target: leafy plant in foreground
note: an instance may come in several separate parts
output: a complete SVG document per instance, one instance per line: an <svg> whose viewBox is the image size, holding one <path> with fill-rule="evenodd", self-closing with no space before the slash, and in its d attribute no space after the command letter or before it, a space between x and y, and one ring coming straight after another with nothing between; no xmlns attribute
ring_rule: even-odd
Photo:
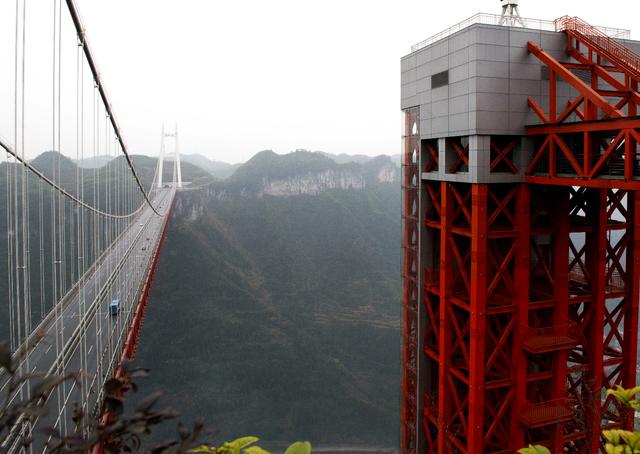
<svg viewBox="0 0 640 454"><path fill-rule="evenodd" d="M606 454L631 454L640 453L640 432L636 432L617 429L605 430L602 433L606 441L605 448ZM639 385L630 389L626 389L616 384L616 389L611 389L607 390L607 395L612 395L627 408L633 411L640 410L640 402L636 400L636 396L640 389Z"/></svg>
<svg viewBox="0 0 640 454"><path fill-rule="evenodd" d="M176 438L148 448L143 448L142 437L151 433L153 427L177 417L178 413L170 408L156 408L162 396L161 392L152 393L140 401L131 412L124 412L127 392L137 392L138 386L134 380L147 375L147 370L133 367L130 362L122 362L123 377L108 379L103 388L104 395L102 412L103 416L99 422L92 421L89 416L83 413L79 405L74 405L72 419L76 430L64 436L58 429L52 427L39 430L48 440L46 450L54 454L75 454L86 453L99 444L105 453L136 452L144 451L153 454L205 453L226 454L270 454L266 450L254 444L259 440L255 437L243 437L216 447L198 443L204 432L204 425L201 420L195 421L192 430L178 422ZM16 428L48 413L46 402L50 394L62 383L72 379L80 387L79 372L62 375L48 375L33 373L21 374L19 365L29 349L13 358L7 343L1 342L0 347L0 377L7 380L6 394L0 406L0 441L12 435L12 430L21 446L28 448L33 440L32 436L16 434ZM311 454L310 442L296 442L289 447L284 454ZM30 386L29 398L20 399L18 394L21 386Z"/></svg>
<svg viewBox="0 0 640 454"><path fill-rule="evenodd" d="M249 436L245 437L239 438L231 442L226 442L218 447L202 445L188 451L191 453L222 454L270 454L269 451L253 444L260 440L256 437ZM292 444L287 448L284 454L311 454L311 445L308 441L300 442L300 441Z"/></svg>
<svg viewBox="0 0 640 454"><path fill-rule="evenodd" d="M528 447L520 449L521 450L516 451L521 454L550 454L550 452L546 447L539 445L529 445Z"/></svg>

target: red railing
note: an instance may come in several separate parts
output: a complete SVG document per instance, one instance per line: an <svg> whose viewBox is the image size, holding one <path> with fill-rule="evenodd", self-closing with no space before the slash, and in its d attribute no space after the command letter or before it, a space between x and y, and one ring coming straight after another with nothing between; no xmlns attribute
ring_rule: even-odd
<svg viewBox="0 0 640 454"><path fill-rule="evenodd" d="M526 350L532 353L537 354L563 349L571 348L578 343L578 325L572 321L566 324L562 324L546 327L529 327L523 345Z"/></svg>
<svg viewBox="0 0 640 454"><path fill-rule="evenodd" d="M606 281L605 284L608 292L619 291L624 291L626 287L625 279L617 268L611 269L611 267L607 265L605 272ZM591 285L592 284L579 266L575 266L569 273L569 278L577 282L587 285Z"/></svg>
<svg viewBox="0 0 640 454"><path fill-rule="evenodd" d="M527 333L529 337L553 337L555 336L564 338L571 337L577 337L578 331L578 325L574 322L568 322L570 323L550 326L548 327L529 327Z"/></svg>
<svg viewBox="0 0 640 454"><path fill-rule="evenodd" d="M520 405L523 410L520 416L521 421L530 428L535 428L570 420L573 418L573 408L574 402L566 398L560 398L547 401L535 403L524 402Z"/></svg>
<svg viewBox="0 0 640 454"><path fill-rule="evenodd" d="M609 57L610 63L617 63L624 66L640 80L640 56L626 47L597 28L590 25L577 17L564 16L554 21L555 29L559 32L564 31L576 33L582 38L590 44L598 48Z"/></svg>

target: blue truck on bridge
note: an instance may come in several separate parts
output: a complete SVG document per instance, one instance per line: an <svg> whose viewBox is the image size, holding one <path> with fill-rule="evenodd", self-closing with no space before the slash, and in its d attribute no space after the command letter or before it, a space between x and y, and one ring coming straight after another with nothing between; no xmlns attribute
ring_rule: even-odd
<svg viewBox="0 0 640 454"><path fill-rule="evenodd" d="M117 316L119 311L120 305L120 301L119 299L115 299L111 301L110 306L110 314L113 316Z"/></svg>

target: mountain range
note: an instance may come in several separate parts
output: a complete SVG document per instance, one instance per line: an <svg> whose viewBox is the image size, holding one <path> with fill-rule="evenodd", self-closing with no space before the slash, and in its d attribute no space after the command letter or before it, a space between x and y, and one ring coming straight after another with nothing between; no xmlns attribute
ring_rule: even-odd
<svg viewBox="0 0 640 454"><path fill-rule="evenodd" d="M217 181L197 190L178 192L154 284L137 355L138 364L151 369L150 387L168 390L166 398L188 421L203 415L208 425L222 440L249 434L259 436L269 446L297 439L309 439L317 446L337 445L387 447L397 446L400 360L400 200L399 169L385 155L362 163L338 163L323 154L297 151L283 156L264 150L242 165L226 181Z"/></svg>

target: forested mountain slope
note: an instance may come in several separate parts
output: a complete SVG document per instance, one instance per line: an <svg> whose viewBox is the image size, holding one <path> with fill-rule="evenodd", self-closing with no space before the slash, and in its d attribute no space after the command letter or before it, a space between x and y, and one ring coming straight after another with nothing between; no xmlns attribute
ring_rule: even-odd
<svg viewBox="0 0 640 454"><path fill-rule="evenodd" d="M269 441L308 439L317 444L337 443L396 446L398 433L400 330L400 203L399 170L388 158L380 157L363 164L339 164L318 153L298 152L282 156L262 151L227 179L197 191L179 192L156 276L136 361L152 370L149 387L167 390L169 403L182 411L185 421L204 415L208 426L226 439L251 433Z"/></svg>

